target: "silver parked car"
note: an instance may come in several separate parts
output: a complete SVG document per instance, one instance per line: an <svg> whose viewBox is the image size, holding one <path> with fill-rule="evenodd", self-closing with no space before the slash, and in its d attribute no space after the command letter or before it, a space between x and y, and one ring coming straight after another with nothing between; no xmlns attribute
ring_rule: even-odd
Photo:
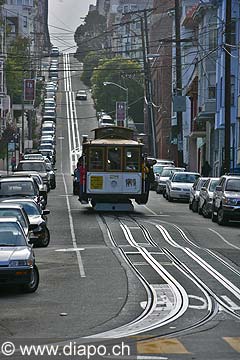
<svg viewBox="0 0 240 360"><path fill-rule="evenodd" d="M200 175L199 173L193 172L175 172L166 183L166 197L170 202L174 200L174 199L185 200L189 200L190 194L190 190L193 184Z"/></svg>
<svg viewBox="0 0 240 360"><path fill-rule="evenodd" d="M209 178L201 189L199 195L199 201L198 212L201 216L201 213L204 217L209 218L211 217L212 211L212 206L213 192L214 192L219 181L219 178Z"/></svg>
<svg viewBox="0 0 240 360"><path fill-rule="evenodd" d="M0 218L0 286L10 285L14 286L18 285L25 291L31 293L37 290L39 282L39 276L38 269L35 263L35 258L33 249L30 243L33 242L26 235L21 225L16 218Z"/></svg>

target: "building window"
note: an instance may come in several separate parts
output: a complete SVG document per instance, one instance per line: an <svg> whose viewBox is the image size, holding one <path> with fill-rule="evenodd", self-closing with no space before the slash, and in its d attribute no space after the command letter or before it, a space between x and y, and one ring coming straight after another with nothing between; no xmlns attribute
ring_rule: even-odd
<svg viewBox="0 0 240 360"><path fill-rule="evenodd" d="M218 33L216 28L210 28L209 31L209 50L213 50L217 48L217 39Z"/></svg>
<svg viewBox="0 0 240 360"><path fill-rule="evenodd" d="M22 0L17 0L17 5L22 5Z"/></svg>
<svg viewBox="0 0 240 360"><path fill-rule="evenodd" d="M27 20L28 20L27 16L23 16L23 27L27 28Z"/></svg>
<svg viewBox="0 0 240 360"><path fill-rule="evenodd" d="M236 19L232 19L231 26L231 45L236 45Z"/></svg>
<svg viewBox="0 0 240 360"><path fill-rule="evenodd" d="M207 78L208 84L208 99L215 99L216 97L216 77L215 73L209 73Z"/></svg>

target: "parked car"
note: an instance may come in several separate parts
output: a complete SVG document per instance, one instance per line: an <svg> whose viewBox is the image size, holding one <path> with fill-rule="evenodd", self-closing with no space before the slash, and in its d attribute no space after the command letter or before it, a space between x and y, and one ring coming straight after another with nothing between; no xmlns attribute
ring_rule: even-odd
<svg viewBox="0 0 240 360"><path fill-rule="evenodd" d="M199 173L191 172L175 172L177 173L173 173L169 180L167 180L166 185L166 197L170 202L174 200L174 199L189 200L190 194L190 189L195 181L200 175Z"/></svg>
<svg viewBox="0 0 240 360"><path fill-rule="evenodd" d="M58 169L53 168L53 166L51 162L47 162L46 160L46 168L50 178L50 185L51 189L55 189L56 187L56 176L55 171Z"/></svg>
<svg viewBox="0 0 240 360"><path fill-rule="evenodd" d="M31 233L31 239L34 240L34 246L47 247L50 241L50 234L49 230L47 226L47 215L51 212L47 209L42 210L34 200L30 199L24 199L18 198L16 199L12 199L4 200L1 204L9 204L14 203L22 206L24 210L27 215L29 222L29 229Z"/></svg>
<svg viewBox="0 0 240 360"><path fill-rule="evenodd" d="M50 178L46 169L46 164L44 160L23 160L19 162L17 166L16 171L24 171L28 172L31 171L35 171L39 173L42 178L44 185L45 183L49 192L50 188Z"/></svg>
<svg viewBox="0 0 240 360"><path fill-rule="evenodd" d="M169 166L173 167L175 166L173 161L169 160L160 159L148 158L148 162L151 159L156 161L154 165L153 164L154 182L151 184L150 189L155 190L157 189L158 181L164 168L164 167Z"/></svg>
<svg viewBox="0 0 240 360"><path fill-rule="evenodd" d="M199 199L198 212L201 216L201 213L205 218L211 217L212 211L212 203L213 193L219 181L219 178L209 178L201 189L200 188Z"/></svg>
<svg viewBox="0 0 240 360"><path fill-rule="evenodd" d="M5 203L4 201L0 203L0 218L5 217L5 218L14 217L18 220L22 227L27 237L29 234L30 227L30 223L28 217L23 207L19 204L15 203Z"/></svg>
<svg viewBox="0 0 240 360"><path fill-rule="evenodd" d="M159 194L163 194L164 198L165 197L166 187L166 182L171 176L174 172L179 172L185 171L185 169L180 167L170 167L166 166L165 168L164 166L161 174L158 178L156 192Z"/></svg>
<svg viewBox="0 0 240 360"><path fill-rule="evenodd" d="M198 177L192 186L190 190L189 207L189 209L193 211L194 212L198 212L199 198L200 189L202 188L208 179L207 177Z"/></svg>
<svg viewBox="0 0 240 360"><path fill-rule="evenodd" d="M58 57L60 55L59 48L55 46L53 46L50 51L50 56L53 57Z"/></svg>
<svg viewBox="0 0 240 360"><path fill-rule="evenodd" d="M48 193L47 185L43 183L43 182L42 178L38 172L30 171L29 172L25 171L21 172L20 171L12 174L12 176L31 176L36 182L39 188L39 193L40 191L42 198L43 196L44 204L44 208L47 204L47 196L48 198L47 191Z"/></svg>
<svg viewBox="0 0 240 360"><path fill-rule="evenodd" d="M39 282L39 274L38 269L35 263L35 256L31 244L35 241L28 238L25 233L21 225L16 218L0 218L0 285L3 286L9 285L14 286L19 286L26 292L31 293L37 290Z"/></svg>
<svg viewBox="0 0 240 360"><path fill-rule="evenodd" d="M45 204L42 193L39 189L38 185L34 179L30 176L16 176L14 173L14 176L0 177L0 201L7 198L29 198L34 200L38 203L40 207L44 208Z"/></svg>
<svg viewBox="0 0 240 360"><path fill-rule="evenodd" d="M78 90L76 94L76 100L87 100L87 94L85 90Z"/></svg>
<svg viewBox="0 0 240 360"><path fill-rule="evenodd" d="M229 220L240 220L240 176L232 175L223 175L220 179L213 194L212 213L212 220L213 222L217 221L219 225L223 225L227 224Z"/></svg>

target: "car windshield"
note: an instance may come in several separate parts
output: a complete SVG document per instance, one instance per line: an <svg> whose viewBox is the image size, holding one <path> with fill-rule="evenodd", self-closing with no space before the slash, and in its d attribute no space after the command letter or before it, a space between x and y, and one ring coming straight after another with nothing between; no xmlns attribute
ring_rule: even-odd
<svg viewBox="0 0 240 360"><path fill-rule="evenodd" d="M31 181L26 181L20 180L22 181L12 181L0 182L0 197L17 196L15 195L22 196L34 196L35 194L33 185Z"/></svg>
<svg viewBox="0 0 240 360"><path fill-rule="evenodd" d="M225 190L228 191L236 192L240 192L240 178L238 179L229 179L227 182Z"/></svg>
<svg viewBox="0 0 240 360"><path fill-rule="evenodd" d="M170 177L173 172L173 169L164 169L166 170L163 169L161 176L164 177Z"/></svg>
<svg viewBox="0 0 240 360"><path fill-rule="evenodd" d="M24 163L19 163L17 169L19 171L30 171L45 172L45 164L41 162L28 162Z"/></svg>
<svg viewBox="0 0 240 360"><path fill-rule="evenodd" d="M203 187L204 186L207 180L205 179L200 179L198 182L196 189L196 190L200 190L202 186Z"/></svg>
<svg viewBox="0 0 240 360"><path fill-rule="evenodd" d="M212 192L216 189L217 183L218 185L219 180L213 180L210 182L209 191Z"/></svg>
<svg viewBox="0 0 240 360"><path fill-rule="evenodd" d="M2 224L1 222L0 233L0 246L26 246L26 241L24 236L18 224L10 223L6 223Z"/></svg>
<svg viewBox="0 0 240 360"><path fill-rule="evenodd" d="M40 215L40 211L37 205L32 202L29 202L19 201L16 203L21 204L25 211L26 211L27 215Z"/></svg>
<svg viewBox="0 0 240 360"><path fill-rule="evenodd" d="M181 183L194 183L195 181L199 176L198 174L178 173L176 173L173 177L172 181L174 182Z"/></svg>
<svg viewBox="0 0 240 360"><path fill-rule="evenodd" d="M23 227L25 227L27 226L26 221L20 209L14 209L0 208L0 217L16 217L19 222L20 222Z"/></svg>
<svg viewBox="0 0 240 360"><path fill-rule="evenodd" d="M153 172L156 174L157 173L161 174L164 168L164 166L167 166L165 165L154 165L153 168Z"/></svg>

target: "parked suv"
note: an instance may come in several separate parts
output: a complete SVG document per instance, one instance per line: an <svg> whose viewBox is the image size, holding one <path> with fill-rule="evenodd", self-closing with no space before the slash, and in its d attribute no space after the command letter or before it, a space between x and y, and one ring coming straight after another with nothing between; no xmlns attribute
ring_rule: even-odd
<svg viewBox="0 0 240 360"><path fill-rule="evenodd" d="M224 225L230 220L240 220L240 176L234 175L223 175L220 179L218 185L213 193L212 216L212 221L215 222L217 221L219 225Z"/></svg>

